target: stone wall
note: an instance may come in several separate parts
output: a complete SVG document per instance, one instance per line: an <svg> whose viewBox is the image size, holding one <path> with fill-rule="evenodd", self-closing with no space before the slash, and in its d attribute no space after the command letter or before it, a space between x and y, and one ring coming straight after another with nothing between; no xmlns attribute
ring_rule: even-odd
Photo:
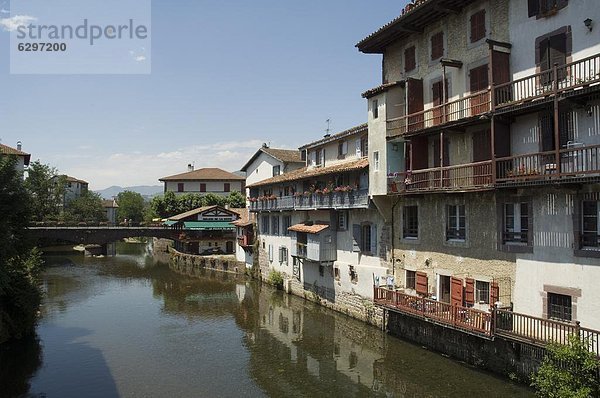
<svg viewBox="0 0 600 398"><path fill-rule="evenodd" d="M390 311L387 315L387 330L391 334L424 346L428 348L467 363L473 366L506 376L512 379L517 379L525 382L529 380L530 375L537 370L545 354L545 348L502 338L496 336L493 340L480 337L429 322L412 316Z"/></svg>
<svg viewBox="0 0 600 398"><path fill-rule="evenodd" d="M170 266L181 272L185 270L191 272L194 270L206 269L237 274L241 274L245 273L246 268L244 263L241 263L236 260L235 255L209 256L204 256L181 253L170 247L169 249L170 255Z"/></svg>

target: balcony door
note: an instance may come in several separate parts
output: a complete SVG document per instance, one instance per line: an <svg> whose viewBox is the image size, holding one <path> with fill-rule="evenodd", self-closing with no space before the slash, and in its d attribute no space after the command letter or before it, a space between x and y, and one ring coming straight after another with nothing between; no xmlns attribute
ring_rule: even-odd
<svg viewBox="0 0 600 398"><path fill-rule="evenodd" d="M486 129L484 130L473 132L473 162L475 163L487 161L492 159L491 148L491 129ZM480 185L488 183L491 183L491 166L489 165L478 165L474 167L473 174L473 181L474 185Z"/></svg>
<svg viewBox="0 0 600 398"><path fill-rule="evenodd" d="M442 84L442 80L433 83L432 86L433 123L433 125L438 125L445 122L443 117L444 113L443 113L441 105L445 103L447 99L449 86L448 85L448 81L446 78L445 83L445 92Z"/></svg>
<svg viewBox="0 0 600 398"><path fill-rule="evenodd" d="M487 64L471 69L469 73L470 87L470 93L472 95L488 88L489 87L488 70L488 64ZM471 97L470 104L470 112L469 116L475 116L487 112L489 109L489 92L484 92Z"/></svg>
<svg viewBox="0 0 600 398"><path fill-rule="evenodd" d="M420 131L424 126L424 120L422 112L424 110L423 89L423 81L420 79L409 78L407 82L407 95L408 99L407 108L407 114L411 115L416 113L420 114L408 117L407 130L409 132Z"/></svg>

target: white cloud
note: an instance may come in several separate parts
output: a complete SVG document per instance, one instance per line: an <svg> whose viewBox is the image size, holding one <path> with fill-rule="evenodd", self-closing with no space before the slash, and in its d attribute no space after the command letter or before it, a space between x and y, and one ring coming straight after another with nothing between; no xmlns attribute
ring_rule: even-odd
<svg viewBox="0 0 600 398"><path fill-rule="evenodd" d="M54 162L61 172L89 181L91 189L102 189L114 185L124 186L147 185L160 185L159 178L175 174L186 172L188 164L193 163L196 169L204 167L218 167L231 172L239 170L262 144L261 140L248 140L241 142L219 142L207 145L196 145L169 151L154 153L141 153L135 150L116 153L106 156L94 155L90 154L84 158L58 159ZM53 159L48 159L49 163L53 163Z"/></svg>
<svg viewBox="0 0 600 398"><path fill-rule="evenodd" d="M10 14L10 10L9 10L2 8L0 9L0 13L6 14Z"/></svg>
<svg viewBox="0 0 600 398"><path fill-rule="evenodd" d="M9 18L4 18L0 19L0 26L6 31L11 32L15 30L20 26L26 26L33 22L37 20L37 18L31 16L23 15L16 15Z"/></svg>

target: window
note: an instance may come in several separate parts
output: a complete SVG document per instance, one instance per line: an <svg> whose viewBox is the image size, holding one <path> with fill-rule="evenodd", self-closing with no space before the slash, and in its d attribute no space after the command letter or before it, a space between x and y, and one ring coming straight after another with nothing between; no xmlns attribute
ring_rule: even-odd
<svg viewBox="0 0 600 398"><path fill-rule="evenodd" d="M341 159L345 158L345 156L348 152L348 143L347 141L343 141L338 143L338 158Z"/></svg>
<svg viewBox="0 0 600 398"><path fill-rule="evenodd" d="M271 225L271 229L272 235L278 236L279 234L279 216L272 216Z"/></svg>
<svg viewBox="0 0 600 398"><path fill-rule="evenodd" d="M325 268L324 265L320 264L319 265L319 274L322 278L324 276L324 272Z"/></svg>
<svg viewBox="0 0 600 398"><path fill-rule="evenodd" d="M521 243L527 244L529 240L529 207L528 203L505 203L504 208L504 222L503 241L506 243Z"/></svg>
<svg viewBox="0 0 600 398"><path fill-rule="evenodd" d="M269 234L269 216L265 216L267 215L261 217L261 233L267 235Z"/></svg>
<svg viewBox="0 0 600 398"><path fill-rule="evenodd" d="M306 150L302 150L301 153L301 159L302 161L306 161L307 156L307 152Z"/></svg>
<svg viewBox="0 0 600 398"><path fill-rule="evenodd" d="M178 183L177 186L177 192L184 192L184 183Z"/></svg>
<svg viewBox="0 0 600 398"><path fill-rule="evenodd" d="M335 267L334 270L334 278L337 280L341 279L340 278L340 269L337 267Z"/></svg>
<svg viewBox="0 0 600 398"><path fill-rule="evenodd" d="M403 206L403 238L407 238L414 239L418 238L418 206Z"/></svg>
<svg viewBox="0 0 600 398"><path fill-rule="evenodd" d="M470 92L474 93L488 88L489 84L488 73L488 64L470 69L469 74Z"/></svg>
<svg viewBox="0 0 600 398"><path fill-rule="evenodd" d="M409 72L414 70L415 68L416 70L416 50L415 46L407 47L404 51L404 66L405 72Z"/></svg>
<svg viewBox="0 0 600 398"><path fill-rule="evenodd" d="M489 304L490 300L490 284L489 282L481 281L477 280L475 283L475 301L481 304Z"/></svg>
<svg viewBox="0 0 600 398"><path fill-rule="evenodd" d="M206 184L204 183L200 183L200 192L206 192Z"/></svg>
<svg viewBox="0 0 600 398"><path fill-rule="evenodd" d="M273 260L273 245L269 244L271 245L268 245L268 257L270 262L274 261Z"/></svg>
<svg viewBox="0 0 600 398"><path fill-rule="evenodd" d="M554 11L556 11L565 7L568 5L568 0L528 0L528 16L531 17L535 16L538 17L546 15Z"/></svg>
<svg viewBox="0 0 600 398"><path fill-rule="evenodd" d="M416 271L406 270L406 279L405 288L410 289L416 289Z"/></svg>
<svg viewBox="0 0 600 398"><path fill-rule="evenodd" d="M365 136L360 139L360 156L362 157L366 157L368 154L368 137Z"/></svg>
<svg viewBox="0 0 600 398"><path fill-rule="evenodd" d="M285 236L289 236L290 232L288 230L291 226L291 216L289 215L285 215L287 216L282 216L282 234Z"/></svg>
<svg viewBox="0 0 600 398"><path fill-rule="evenodd" d="M571 296L553 293L547 293L548 299L548 318L553 319L564 321L572 321L572 300Z"/></svg>
<svg viewBox="0 0 600 398"><path fill-rule="evenodd" d="M379 155L379 151L375 151L374 150L373 155L374 171L377 172L379 171L380 164Z"/></svg>
<svg viewBox="0 0 600 398"><path fill-rule="evenodd" d="M446 240L466 240L466 228L465 205L447 205L447 219L446 236Z"/></svg>
<svg viewBox="0 0 600 398"><path fill-rule="evenodd" d="M230 183L224 183L224 192L230 192Z"/></svg>
<svg viewBox="0 0 600 398"><path fill-rule="evenodd" d="M287 265L288 263L288 251L287 247L283 246L282 245L279 249L279 263L283 265Z"/></svg>
<svg viewBox="0 0 600 398"><path fill-rule="evenodd" d="M373 119L377 119L378 117L378 100L376 99L372 101L372 111Z"/></svg>
<svg viewBox="0 0 600 398"><path fill-rule="evenodd" d="M278 166L273 166L273 171L272 175L275 176L281 175L280 174L280 165L276 165Z"/></svg>
<svg viewBox="0 0 600 398"><path fill-rule="evenodd" d="M598 213L599 207L597 201L582 201L582 236L581 243L583 247L591 248L592 247L599 247L599 237L600 235L598 221Z"/></svg>
<svg viewBox="0 0 600 398"><path fill-rule="evenodd" d="M315 156L315 161L317 166L321 166L324 165L324 149L319 149L315 151L316 155Z"/></svg>
<svg viewBox="0 0 600 398"><path fill-rule="evenodd" d="M361 237L362 245L362 250L360 251L366 252L370 252L371 250L371 226L370 224L366 224L362 226L362 233Z"/></svg>
<svg viewBox="0 0 600 398"><path fill-rule="evenodd" d="M348 226L348 212L346 211L338 211L337 214L338 217L337 222L338 230L343 231L347 230Z"/></svg>
<svg viewBox="0 0 600 398"><path fill-rule="evenodd" d="M470 42L474 43L482 39L486 36L486 27L485 20L486 10L481 10L471 15L470 20Z"/></svg>
<svg viewBox="0 0 600 398"><path fill-rule="evenodd" d="M557 63L559 67L566 64L567 54L567 33L560 33L536 39L537 64L542 72L552 70L555 63ZM541 76L543 85L551 83L551 76L545 74ZM559 79L563 79L565 76L565 72L564 68L559 68Z"/></svg>
<svg viewBox="0 0 600 398"><path fill-rule="evenodd" d="M444 54L444 37L443 32L439 32L431 36L431 60L435 60L441 58Z"/></svg>
<svg viewBox="0 0 600 398"><path fill-rule="evenodd" d="M358 275L356 271L354 266L350 265L349 268L349 273L351 281L351 283L358 283Z"/></svg>

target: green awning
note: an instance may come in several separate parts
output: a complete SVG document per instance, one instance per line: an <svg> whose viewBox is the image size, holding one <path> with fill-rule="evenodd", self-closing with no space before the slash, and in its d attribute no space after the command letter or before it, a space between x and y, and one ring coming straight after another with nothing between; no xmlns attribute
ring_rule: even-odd
<svg viewBox="0 0 600 398"><path fill-rule="evenodd" d="M184 229L193 230L234 230L235 226L229 221L187 221L183 223L184 225Z"/></svg>
<svg viewBox="0 0 600 398"><path fill-rule="evenodd" d="M178 223L178 221L177 221L168 220L163 223L163 224L169 227Z"/></svg>

